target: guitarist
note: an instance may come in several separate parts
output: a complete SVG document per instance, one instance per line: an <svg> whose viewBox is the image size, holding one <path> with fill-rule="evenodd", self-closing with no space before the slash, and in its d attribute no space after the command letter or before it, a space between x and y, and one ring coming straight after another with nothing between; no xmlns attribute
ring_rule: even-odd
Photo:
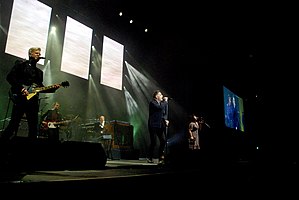
<svg viewBox="0 0 299 200"><path fill-rule="evenodd" d="M6 79L11 86L10 95L11 99L13 102L13 106L11 115L11 119L5 130L3 132L1 136L1 141L8 141L15 134L16 136L20 122L23 116L26 116L29 130L28 135L29 139L36 139L38 130L38 115L39 107L38 98L39 100L38 94L29 100L25 97L29 94L29 86L36 85L41 87L45 85L43 85L43 71L37 67L37 62L42 59L41 54L41 48L37 47L31 47L28 51L29 60L15 62L15 64L7 75ZM59 85L56 87L51 90L47 92L54 92L58 89Z"/></svg>
<svg viewBox="0 0 299 200"><path fill-rule="evenodd" d="M59 142L59 125L55 125L55 123L64 121L62 114L59 112L60 104L57 102L56 101L53 105L52 109L49 109L46 113L42 115L42 128L45 133L46 134L43 134L47 136L49 141L55 142Z"/></svg>

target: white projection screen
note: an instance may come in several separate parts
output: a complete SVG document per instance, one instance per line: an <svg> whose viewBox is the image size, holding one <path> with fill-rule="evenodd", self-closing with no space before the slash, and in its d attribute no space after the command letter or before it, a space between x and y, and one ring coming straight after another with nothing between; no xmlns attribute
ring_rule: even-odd
<svg viewBox="0 0 299 200"><path fill-rule="evenodd" d="M67 17L65 33L62 57L61 71L74 75L78 77L83 78L88 80L89 74L90 56L91 50L92 36L93 30L81 23L69 17Z"/></svg>
<svg viewBox="0 0 299 200"><path fill-rule="evenodd" d="M124 46L121 44L105 36L104 35L103 42L102 63L100 83L107 86L120 90L122 90L123 67L123 62Z"/></svg>
<svg viewBox="0 0 299 200"><path fill-rule="evenodd" d="M13 4L12 11L7 38L5 53L13 55L24 59L28 58L28 51L30 47L40 47L42 50L41 54L44 54L46 50L48 34L51 14L52 8L36 0L14 0ZM44 65L44 60L40 60L39 63Z"/></svg>

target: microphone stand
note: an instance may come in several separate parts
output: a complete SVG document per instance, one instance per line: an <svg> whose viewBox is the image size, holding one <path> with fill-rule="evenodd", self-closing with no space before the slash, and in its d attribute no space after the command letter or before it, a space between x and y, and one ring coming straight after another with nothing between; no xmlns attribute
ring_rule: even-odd
<svg viewBox="0 0 299 200"><path fill-rule="evenodd" d="M12 98L9 98L7 108L5 115L5 118L3 122L2 131L4 131L5 127L5 125L8 115L10 105L11 99Z"/></svg>
<svg viewBox="0 0 299 200"><path fill-rule="evenodd" d="M165 126L164 132L165 136L165 146L164 150L165 148L164 157L164 162L167 161L168 151L168 132L169 124L168 124L166 125ZM169 118L169 102L170 98L169 97L165 106L165 114L167 121Z"/></svg>
<svg viewBox="0 0 299 200"><path fill-rule="evenodd" d="M42 122L43 121L42 117L44 108L45 108L48 103L45 103L43 107L40 109L41 101L42 99L46 99L49 97L42 97L38 99L38 104L39 114L38 121L39 119L38 124L38 137L41 136L42 136L41 129L40 131L40 126L39 126Z"/></svg>

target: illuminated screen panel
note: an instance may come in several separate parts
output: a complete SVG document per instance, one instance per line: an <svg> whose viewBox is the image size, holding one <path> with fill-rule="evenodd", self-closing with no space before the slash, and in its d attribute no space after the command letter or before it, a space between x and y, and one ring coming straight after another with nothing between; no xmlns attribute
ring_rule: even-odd
<svg viewBox="0 0 299 200"><path fill-rule="evenodd" d="M245 131L244 126L244 110L243 99L224 86L223 85L224 105L224 114L225 126L229 128L230 128L244 132Z"/></svg>
<svg viewBox="0 0 299 200"><path fill-rule="evenodd" d="M28 56L28 51L30 47L40 47L42 50L42 55L46 49L50 20L52 8L42 3L35 0L14 0L9 27L5 51L5 53L13 55L22 58L26 59ZM45 60L40 60L39 63L43 64Z"/></svg>
<svg viewBox="0 0 299 200"><path fill-rule="evenodd" d="M81 78L88 79L89 71L90 57L92 38L92 34L93 30L79 22L69 17L67 17L66 27L64 41L62 57L61 71L77 76Z"/></svg>
<svg viewBox="0 0 299 200"><path fill-rule="evenodd" d="M104 35L103 44L102 61L101 76L100 83L107 86L120 90L122 90L123 67L123 58L124 46L121 44L105 36Z"/></svg>

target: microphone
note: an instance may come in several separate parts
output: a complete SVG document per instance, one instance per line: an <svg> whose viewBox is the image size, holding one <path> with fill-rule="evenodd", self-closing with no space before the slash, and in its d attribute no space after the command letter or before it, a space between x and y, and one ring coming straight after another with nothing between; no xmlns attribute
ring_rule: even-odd
<svg viewBox="0 0 299 200"><path fill-rule="evenodd" d="M39 57L39 59L46 59L46 57Z"/></svg>
<svg viewBox="0 0 299 200"><path fill-rule="evenodd" d="M172 100L173 98L166 96L165 97L169 99L167 100Z"/></svg>
<svg viewBox="0 0 299 200"><path fill-rule="evenodd" d="M209 128L211 128L209 124L205 123L205 125Z"/></svg>

